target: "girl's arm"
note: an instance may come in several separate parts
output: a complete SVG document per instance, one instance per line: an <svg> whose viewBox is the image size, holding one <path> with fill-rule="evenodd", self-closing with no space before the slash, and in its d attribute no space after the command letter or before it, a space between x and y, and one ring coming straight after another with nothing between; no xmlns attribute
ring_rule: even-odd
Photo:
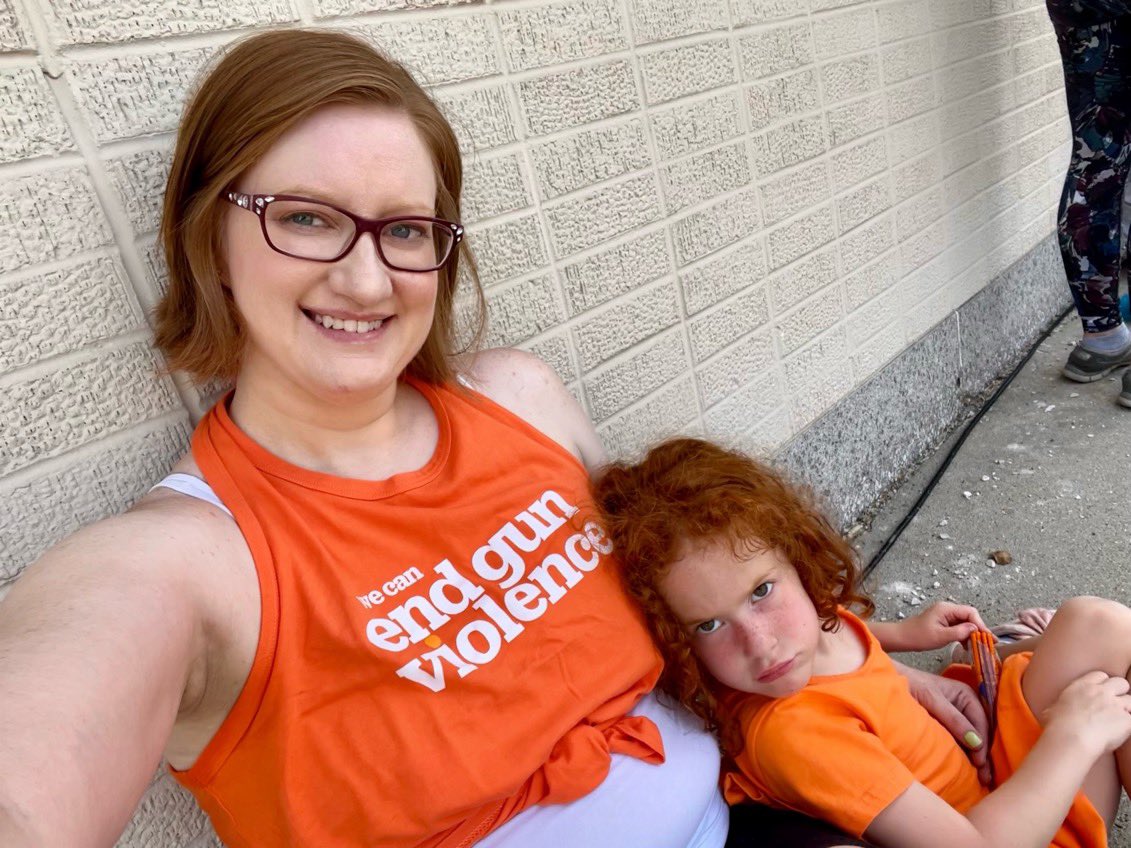
<svg viewBox="0 0 1131 848"><path fill-rule="evenodd" d="M901 622L881 622L869 621L867 625L886 652L914 652L932 650L943 647L953 642L963 642L975 631L988 629L974 607L946 602L937 602L920 614Z"/></svg>
<svg viewBox="0 0 1131 848"><path fill-rule="evenodd" d="M864 836L884 848L1042 848L1051 842L1087 774L1099 757L1117 748L1131 732L1131 696L1127 696L1127 681L1091 671L1070 685L1048 712L1044 731L1022 764L1010 778L963 816L921 784L915 783L873 819Z"/></svg>

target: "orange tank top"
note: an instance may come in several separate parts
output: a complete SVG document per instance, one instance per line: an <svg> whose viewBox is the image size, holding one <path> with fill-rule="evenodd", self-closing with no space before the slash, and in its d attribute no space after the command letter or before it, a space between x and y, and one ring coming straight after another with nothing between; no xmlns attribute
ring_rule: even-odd
<svg viewBox="0 0 1131 848"><path fill-rule="evenodd" d="M534 803L567 803L591 791L608 773L611 751L662 762L662 742L649 719L625 715L657 679L661 663L641 621L620 588L606 537L588 515L586 471L574 456L531 426L476 392L413 382L435 412L440 432L434 455L423 468L376 482L341 478L296 467L267 452L235 426L222 400L203 418L193 437L192 452L208 483L233 514L253 554L262 598L262 626L250 676L228 717L192 768L174 774L194 795L230 848L400 846L465 847Z"/></svg>

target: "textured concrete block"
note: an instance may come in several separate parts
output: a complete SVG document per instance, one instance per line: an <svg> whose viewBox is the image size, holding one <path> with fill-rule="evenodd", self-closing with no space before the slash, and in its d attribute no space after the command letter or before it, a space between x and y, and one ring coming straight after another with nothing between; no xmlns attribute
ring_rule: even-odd
<svg viewBox="0 0 1131 848"><path fill-rule="evenodd" d="M752 148L757 171L760 175L765 176L789 166L821 154L827 149L823 121L819 116L810 116L766 131L752 137Z"/></svg>
<svg viewBox="0 0 1131 848"><path fill-rule="evenodd" d="M716 145L741 133L738 101L734 92L721 95L653 112L649 118L657 151L661 159L669 159L697 150Z"/></svg>
<svg viewBox="0 0 1131 848"><path fill-rule="evenodd" d="M942 186L936 186L928 191L897 207L894 217L897 237L902 241L924 229L946 212L945 193Z"/></svg>
<svg viewBox="0 0 1131 848"><path fill-rule="evenodd" d="M620 244L612 248L564 266L562 270L563 286L570 315L576 315L626 293L640 288L670 271L670 261L663 231L649 233Z"/></svg>
<svg viewBox="0 0 1131 848"><path fill-rule="evenodd" d="M461 203L465 222L471 222L531 206L532 198L525 173L525 163L519 154L509 153L489 158L469 158L466 162Z"/></svg>
<svg viewBox="0 0 1131 848"><path fill-rule="evenodd" d="M359 31L411 70L417 80L430 85L476 79L502 72L495 33L489 13L478 13L453 17L419 17L399 22L361 26ZM437 45L444 45L444 50L437 50Z"/></svg>
<svg viewBox="0 0 1131 848"><path fill-rule="evenodd" d="M660 174L664 196L669 215L710 198L739 188L750 183L752 176L745 145L740 142L679 160L662 168Z"/></svg>
<svg viewBox="0 0 1131 848"><path fill-rule="evenodd" d="M649 173L563 201L545 211L555 256L563 258L644 226L662 217L654 176Z"/></svg>
<svg viewBox="0 0 1131 848"><path fill-rule="evenodd" d="M750 455L761 458L768 461L793 433L788 406L783 405L736 438L736 446Z"/></svg>
<svg viewBox="0 0 1131 848"><path fill-rule="evenodd" d="M848 392L852 385L852 376L848 352L843 330L834 330L783 360L795 430L803 428Z"/></svg>
<svg viewBox="0 0 1131 848"><path fill-rule="evenodd" d="M835 525L846 528L902 475L932 449L938 439L962 414L963 406L956 390L958 346L953 320L904 353L783 448L775 459L797 479L804 480L826 499Z"/></svg>
<svg viewBox="0 0 1131 848"><path fill-rule="evenodd" d="M904 0L904 2L889 3L877 7L877 25L880 44L885 44L926 34L932 31L932 26L930 10L932 4L927 0Z"/></svg>
<svg viewBox="0 0 1131 848"><path fill-rule="evenodd" d="M895 202L899 202L915 195L940 181L942 176L939 158L935 153L931 152L924 156L892 169L892 179L895 198Z"/></svg>
<svg viewBox="0 0 1131 848"><path fill-rule="evenodd" d="M835 190L840 192L887 169L887 156L883 137L877 137L837 152L830 157Z"/></svg>
<svg viewBox="0 0 1131 848"><path fill-rule="evenodd" d="M566 0L561 2L527 8L508 9L504 6L498 16L504 50L510 70L523 70L599 56L627 48L628 44L618 4L612 0Z"/></svg>
<svg viewBox="0 0 1131 848"><path fill-rule="evenodd" d="M890 216L884 215L874 222L858 228L841 239L839 243L843 270L850 273L866 264L872 259L878 256L894 245Z"/></svg>
<svg viewBox="0 0 1131 848"><path fill-rule="evenodd" d="M877 36L873 8L866 7L814 18L812 34L815 56L819 59L823 59L866 50L875 46Z"/></svg>
<svg viewBox="0 0 1131 848"><path fill-rule="evenodd" d="M674 329L632 351L629 358L594 372L583 379L593 421L602 421L656 390L675 381L686 373L690 365L679 329Z"/></svg>
<svg viewBox="0 0 1131 848"><path fill-rule="evenodd" d="M378 11L389 11L409 9L426 9L478 4L482 0L312 0L316 17L331 17L358 14L366 14Z"/></svg>
<svg viewBox="0 0 1131 848"><path fill-rule="evenodd" d="M936 58L936 64L940 66L978 56L986 55L1010 47L1010 27L1005 19L998 18L937 32L932 35L932 53Z"/></svg>
<svg viewBox="0 0 1131 848"><path fill-rule="evenodd" d="M0 241L0 274L37 264L57 260L110 243L112 236L85 170L80 167L68 167L0 181L0 231L6 235Z"/></svg>
<svg viewBox="0 0 1131 848"><path fill-rule="evenodd" d="M684 434L694 432L694 423L698 413L692 381L690 377L669 386L642 404L625 412L597 429L611 458L625 458L642 454L644 450L655 442L678 433Z"/></svg>
<svg viewBox="0 0 1131 848"><path fill-rule="evenodd" d="M651 161L641 119L634 119L627 122L600 127L532 146L530 153L537 175L542 198L549 200L576 189L649 166Z"/></svg>
<svg viewBox="0 0 1131 848"><path fill-rule="evenodd" d="M866 97L827 109L825 113L828 126L828 135L830 147L837 147L883 128L886 124L886 99L883 93L878 92Z"/></svg>
<svg viewBox="0 0 1131 848"><path fill-rule="evenodd" d="M1009 80L1013 75L1011 58L1007 50L997 53L950 65L940 70L937 76L939 99L941 103L959 100Z"/></svg>
<svg viewBox="0 0 1131 848"><path fill-rule="evenodd" d="M935 108L934 80L932 76L923 76L888 88L886 92L888 103L888 115L889 123L894 124Z"/></svg>
<svg viewBox="0 0 1131 848"><path fill-rule="evenodd" d="M880 85L879 62L874 54L865 54L827 63L821 71L826 103L833 103L859 96L875 91Z"/></svg>
<svg viewBox="0 0 1131 848"><path fill-rule="evenodd" d="M671 229L678 264L682 266L742 239L760 227L757 199L754 189L747 189L708 208L687 215L673 223Z"/></svg>
<svg viewBox="0 0 1131 848"><path fill-rule="evenodd" d="M846 321L847 337L850 348L854 350L860 349L874 336L883 329L897 322L903 310L901 292L889 290L870 301L865 305L851 314Z"/></svg>
<svg viewBox="0 0 1131 848"><path fill-rule="evenodd" d="M931 8L931 21L934 29L943 29L960 25L978 19L992 16L993 12L990 8L991 3L986 0L957 0L957 2L942 4L937 4ZM999 13L1013 10L1011 0L1007 0L1007 8L1000 9Z"/></svg>
<svg viewBox="0 0 1131 848"><path fill-rule="evenodd" d="M619 60L546 75L520 82L517 90L525 113L527 130L534 136L573 127L637 110L640 105L631 66L627 61Z"/></svg>
<svg viewBox="0 0 1131 848"><path fill-rule="evenodd" d="M831 247L804 258L790 267L775 273L769 278L769 289L775 315L780 315L812 294L834 282L838 276L835 247Z"/></svg>
<svg viewBox="0 0 1131 848"><path fill-rule="evenodd" d="M57 104L42 74L37 67L16 67L0 71L0 163L75 150L75 145Z"/></svg>
<svg viewBox="0 0 1131 848"><path fill-rule="evenodd" d="M117 43L146 38L157 38L296 21L298 17L292 5L284 0L148 0L121 3L110 0L50 0L48 18L54 39L63 44Z"/></svg>
<svg viewBox="0 0 1131 848"><path fill-rule="evenodd" d="M773 20L805 16L808 10L806 0L731 0L731 10L733 22L736 27L745 26Z"/></svg>
<svg viewBox="0 0 1131 848"><path fill-rule="evenodd" d="M165 293L168 282L168 269L160 246L156 243L151 243L143 248L142 257L145 265L146 279L151 291L159 296Z"/></svg>
<svg viewBox="0 0 1131 848"><path fill-rule="evenodd" d="M0 497L5 505L5 520L0 523L0 584L10 581L53 544L81 527L98 519L121 512L138 499L186 451L191 429L186 417L159 428L144 432L76 458L60 470L23 479L18 484L9 479L0 482Z"/></svg>
<svg viewBox="0 0 1131 848"><path fill-rule="evenodd" d="M1059 53L1055 36L1049 35L1018 45L1011 50L1015 73L1020 74L1058 61Z"/></svg>
<svg viewBox="0 0 1131 848"><path fill-rule="evenodd" d="M15 51L29 48L33 46L26 21L22 20L22 10L13 4L13 0L0 0L0 51Z"/></svg>
<svg viewBox="0 0 1131 848"><path fill-rule="evenodd" d="M704 413L704 426L709 437L729 441L770 415L782 405L786 399L780 382L775 374L768 374L739 389L730 397Z"/></svg>
<svg viewBox="0 0 1131 848"><path fill-rule="evenodd" d="M80 349L93 343L146 327L144 318L129 292L129 284L124 270L116 259L101 257L43 274L0 277L0 302L5 305L0 314L0 372L7 372L51 356Z"/></svg>
<svg viewBox="0 0 1131 848"><path fill-rule="evenodd" d="M745 337L718 355L696 368L695 372L703 407L711 406L732 395L737 389L753 380L761 379L774 371L776 358L769 330L764 329Z"/></svg>
<svg viewBox="0 0 1131 848"><path fill-rule="evenodd" d="M578 374L571 355L567 336L564 334L552 336L533 342L524 343L518 347L530 352L551 366L563 383L572 383L578 379Z"/></svg>
<svg viewBox="0 0 1131 848"><path fill-rule="evenodd" d="M905 347L905 332L901 322L895 321L881 329L870 339L852 353L852 367L855 380L859 384L870 377L900 353Z"/></svg>
<svg viewBox="0 0 1131 848"><path fill-rule="evenodd" d="M469 242L477 257L480 275L485 286L520 276L548 265L548 258L544 245L541 222L538 215L531 214L514 220L490 225L479 225L470 231Z"/></svg>
<svg viewBox="0 0 1131 848"><path fill-rule="evenodd" d="M752 239L744 243L736 249L681 272L679 279L683 292L687 314L693 315L741 290L761 282L766 270L764 247L760 239Z"/></svg>
<svg viewBox="0 0 1131 848"><path fill-rule="evenodd" d="M847 305L850 312L855 311L872 298L887 290L898 281L898 277L890 262L880 261L846 277L844 283Z"/></svg>
<svg viewBox="0 0 1131 848"><path fill-rule="evenodd" d="M891 203L890 179L886 174L873 181L859 186L837 200L838 233L844 233L888 209Z"/></svg>
<svg viewBox="0 0 1131 848"><path fill-rule="evenodd" d="M814 63L814 54L810 24L806 21L756 31L741 36L738 41L738 50L743 78L749 81Z"/></svg>
<svg viewBox="0 0 1131 848"><path fill-rule="evenodd" d="M831 193L826 161L816 161L765 182L760 187L764 221L766 226L770 226L803 210L825 201Z"/></svg>
<svg viewBox="0 0 1131 848"><path fill-rule="evenodd" d="M108 160L107 169L112 183L122 203L132 227L136 233L146 233L156 231L160 221L164 191L171 163L172 153L170 147L136 152Z"/></svg>
<svg viewBox="0 0 1131 848"><path fill-rule="evenodd" d="M947 246L948 226L946 221L942 220L922 231L900 245L900 253L903 263L909 268L917 267L940 253ZM876 241L874 247L879 252L880 234L877 233ZM878 255L869 249L865 254Z"/></svg>
<svg viewBox="0 0 1131 848"><path fill-rule="evenodd" d="M746 89L746 99L751 129L756 130L789 117L814 110L820 105L816 72L810 68L793 74L754 84Z"/></svg>
<svg viewBox="0 0 1131 848"><path fill-rule="evenodd" d="M692 356L695 363L701 363L709 357L767 322L770 315L764 286L759 285L690 320L688 324Z"/></svg>
<svg viewBox="0 0 1131 848"><path fill-rule="evenodd" d="M435 97L456 132L463 153L495 147L515 141L517 121L513 118L510 102L504 85L457 93L435 92Z"/></svg>
<svg viewBox="0 0 1131 848"><path fill-rule="evenodd" d="M770 269L777 269L829 242L836 237L836 229L834 211L831 204L771 230L767 236L767 244Z"/></svg>
<svg viewBox="0 0 1131 848"><path fill-rule="evenodd" d="M678 298L674 280L641 291L595 315L574 328L574 341L583 370L588 371L618 353L676 324L679 320Z"/></svg>
<svg viewBox="0 0 1131 848"><path fill-rule="evenodd" d="M930 38L923 37L899 43L883 49L881 53L881 63L883 81L887 86L930 72L931 68Z"/></svg>
<svg viewBox="0 0 1131 848"><path fill-rule="evenodd" d="M183 789L162 767L142 798L132 820L115 847L123 848L176 846L180 848L224 848L204 815L189 792Z"/></svg>
<svg viewBox="0 0 1131 848"><path fill-rule="evenodd" d="M552 278L547 275L510 285L495 287L488 291L488 346L511 346L556 326L564 321L563 311L557 300L556 289Z"/></svg>
<svg viewBox="0 0 1131 848"><path fill-rule="evenodd" d="M0 474L8 474L47 458L56 456L118 431L166 413L180 406L169 381L155 379L157 363L144 342L108 351L64 369L14 383L0 399Z"/></svg>
<svg viewBox="0 0 1131 848"><path fill-rule="evenodd" d="M77 101L85 114L95 139L99 143L171 131L176 127L186 93L213 52L212 48L205 48L136 55L120 55L104 59L74 60L71 65L70 74Z"/></svg>
<svg viewBox="0 0 1131 848"><path fill-rule="evenodd" d="M733 83L736 77L729 39L724 37L704 42L666 49L641 55L640 59L646 103L653 105Z"/></svg>
<svg viewBox="0 0 1131 848"><path fill-rule="evenodd" d="M629 7L635 44L643 44L661 41L683 36L727 28L728 24L726 0L704 0L694 3L688 3L683 0L630 0Z"/></svg>
<svg viewBox="0 0 1131 848"><path fill-rule="evenodd" d="M839 287L834 284L777 320L775 326L783 356L787 355L831 328L844 317Z"/></svg>
<svg viewBox="0 0 1131 848"><path fill-rule="evenodd" d="M889 160L893 167L909 159L920 156L927 151L933 150L939 143L939 122L935 114L927 114L891 127L888 134L888 142Z"/></svg>

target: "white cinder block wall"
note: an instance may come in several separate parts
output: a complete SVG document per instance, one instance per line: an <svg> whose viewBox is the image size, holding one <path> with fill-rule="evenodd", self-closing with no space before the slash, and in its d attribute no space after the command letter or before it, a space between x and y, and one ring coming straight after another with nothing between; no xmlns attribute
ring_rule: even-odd
<svg viewBox="0 0 1131 848"><path fill-rule="evenodd" d="M698 431L767 451L782 444L1051 233L1069 138L1055 41L1041 0L306 0L0 0L0 553L0 585L8 582L49 543L83 523L126 506L182 451L201 400L189 386L155 377L147 316L163 284L155 232L165 169L181 102L197 71L216 49L243 33L272 25L347 26L372 36L427 80L458 128L469 164L465 208L492 308L490 342L527 347L551 362L585 405L612 451L626 453L669 431ZM156 783L123 845L203 845L208 829L166 778Z"/></svg>

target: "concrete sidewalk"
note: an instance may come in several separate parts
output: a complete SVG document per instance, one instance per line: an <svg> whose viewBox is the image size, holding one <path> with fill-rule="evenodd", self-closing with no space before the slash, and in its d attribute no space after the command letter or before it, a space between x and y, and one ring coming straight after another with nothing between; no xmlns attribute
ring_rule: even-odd
<svg viewBox="0 0 1131 848"><path fill-rule="evenodd" d="M1062 379L1059 370L1081 331L1074 312L1057 327L970 435L916 517L865 584L877 604L878 618L911 616L933 601L947 599L975 605L989 624L1011 619L1015 610L1027 606L1054 606L1074 595L1095 594L1131 603L1131 410L1118 406L1119 373L1086 386ZM954 434L880 509L868 528L855 542L866 564L915 501L958 434ZM1131 848L1126 802L1111 845ZM919 658L914 664L934 670L942 666L941 652ZM1013 560L1007 565L990 564L989 553L1006 550Z"/></svg>

